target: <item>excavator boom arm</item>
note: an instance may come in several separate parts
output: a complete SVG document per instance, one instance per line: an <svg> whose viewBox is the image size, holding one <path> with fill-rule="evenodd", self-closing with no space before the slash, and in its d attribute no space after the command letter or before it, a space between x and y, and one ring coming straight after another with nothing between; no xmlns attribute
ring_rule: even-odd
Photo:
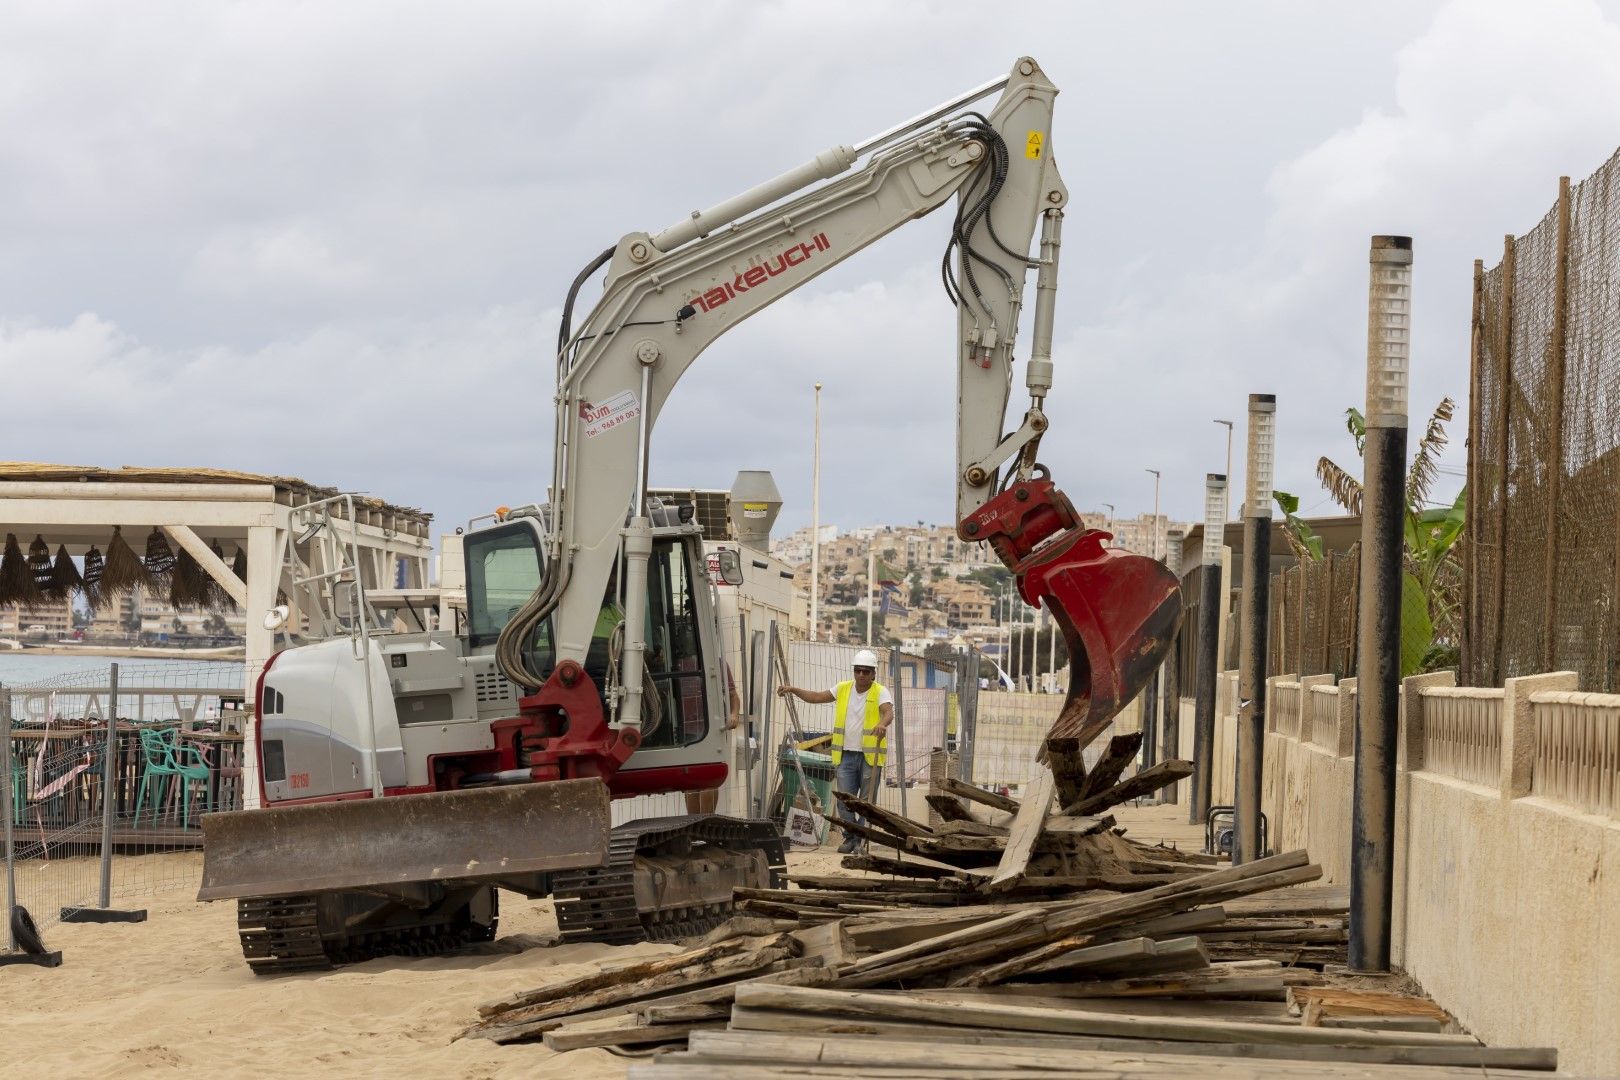
<svg viewBox="0 0 1620 1080"><path fill-rule="evenodd" d="M505 628L496 655L511 681L533 689L563 670L572 687L596 629L604 589L619 565L625 632L617 684L606 689L619 728L634 731L640 724L646 567L651 530L645 511L648 445L656 417L678 381L707 346L732 327L903 225L959 197L942 273L957 310L958 440L956 487L959 532L965 539L992 540L991 529L973 520L998 498L1004 469L1029 482L1036 472L1036 451L1047 424L1042 405L1052 382L1051 343L1061 220L1068 195L1051 155L1050 134L1056 88L1031 58L1016 61L1009 74L854 146L837 146L789 172L657 232L627 234L575 283L606 264L604 293L577 329L566 322L557 361L554 473L545 578L533 597ZM1022 423L1010 435L1004 429L1025 280L1038 267L1031 355L1025 378L1030 400ZM524 648L544 618L551 618L558 666L550 675L532 670ZM988 115L972 110L975 100L1001 91ZM1016 541L996 547L1022 578L1015 556ZM1076 526L1068 501L1052 511ZM1028 254L1040 224L1039 259ZM1075 633L1076 648L1092 640Z"/></svg>

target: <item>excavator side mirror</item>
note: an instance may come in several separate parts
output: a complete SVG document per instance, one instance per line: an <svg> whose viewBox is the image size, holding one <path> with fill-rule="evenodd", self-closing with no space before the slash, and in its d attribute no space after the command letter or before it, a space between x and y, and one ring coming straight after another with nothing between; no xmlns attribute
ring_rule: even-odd
<svg viewBox="0 0 1620 1080"><path fill-rule="evenodd" d="M740 553L733 549L721 549L717 553L718 568L721 578L727 585L738 586L743 585L743 572Z"/></svg>

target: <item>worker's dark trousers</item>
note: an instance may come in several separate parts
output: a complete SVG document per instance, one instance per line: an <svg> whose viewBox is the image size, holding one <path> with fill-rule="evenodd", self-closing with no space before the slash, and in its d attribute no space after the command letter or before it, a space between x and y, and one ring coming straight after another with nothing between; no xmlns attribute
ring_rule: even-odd
<svg viewBox="0 0 1620 1080"><path fill-rule="evenodd" d="M842 755L835 774L835 783L838 791L857 795L869 801L875 801L877 781L881 770L879 766L868 765L864 753L846 751ZM837 808L840 819L853 820L862 825L866 823L864 817L855 813L841 802Z"/></svg>

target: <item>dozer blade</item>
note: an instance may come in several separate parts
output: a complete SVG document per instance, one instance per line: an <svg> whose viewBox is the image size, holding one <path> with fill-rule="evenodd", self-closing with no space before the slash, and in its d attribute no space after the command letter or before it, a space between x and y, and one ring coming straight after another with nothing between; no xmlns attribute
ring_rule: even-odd
<svg viewBox="0 0 1620 1080"><path fill-rule="evenodd" d="M1090 530L1040 550L1020 571L1026 599L1045 604L1063 631L1071 660L1068 698L1047 739L1073 739L1080 750L1105 730L1115 715L1142 690L1163 661L1182 621L1182 600L1178 579L1164 565L1147 557L1103 547L1107 534Z"/></svg>
<svg viewBox="0 0 1620 1080"><path fill-rule="evenodd" d="M199 901L267 897L395 886L418 882L474 882L530 873L599 866L605 861L611 828L608 789L598 779L580 779L372 799L349 800L292 807L207 814L203 817L204 865Z"/></svg>

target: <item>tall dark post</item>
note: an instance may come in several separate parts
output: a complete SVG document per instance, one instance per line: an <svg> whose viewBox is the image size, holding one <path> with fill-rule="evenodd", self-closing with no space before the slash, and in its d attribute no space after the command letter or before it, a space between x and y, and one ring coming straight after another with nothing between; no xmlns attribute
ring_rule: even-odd
<svg viewBox="0 0 1620 1080"><path fill-rule="evenodd" d="M1361 584L1358 654L1358 713L1355 742L1348 965L1352 970L1381 972L1390 970L1399 691L1405 460L1407 443L1412 243L1410 237L1374 236L1370 251L1365 466L1363 489Z"/></svg>
<svg viewBox="0 0 1620 1080"><path fill-rule="evenodd" d="M1160 673L1162 708L1162 720L1159 733L1161 740L1160 761L1180 758L1179 726L1180 704L1179 672L1182 635L1178 632L1171 645ZM1167 534L1166 566L1179 580L1182 575L1182 546L1185 535L1177 529ZM1177 800L1177 784L1161 789L1161 800L1174 804Z"/></svg>
<svg viewBox="0 0 1620 1080"><path fill-rule="evenodd" d="M1206 480L1206 506L1202 574L1203 584L1200 601L1196 672L1193 793L1189 809L1189 821L1199 824L1205 820L1211 802L1216 688L1220 629L1225 607L1225 597L1222 585L1222 569L1227 477L1222 474L1208 474Z"/></svg>
<svg viewBox="0 0 1620 1080"><path fill-rule="evenodd" d="M1162 671L1155 672L1142 692L1141 723L1142 737L1141 748L1141 768L1146 768L1156 763L1157 695L1162 676Z"/></svg>
<svg viewBox="0 0 1620 1080"><path fill-rule="evenodd" d="M1261 794L1263 782L1268 598L1275 431L1275 396L1266 394L1249 395L1246 495L1243 511L1244 531L1243 576L1240 617L1240 643L1235 762L1235 829L1233 863L1240 864L1261 857Z"/></svg>

